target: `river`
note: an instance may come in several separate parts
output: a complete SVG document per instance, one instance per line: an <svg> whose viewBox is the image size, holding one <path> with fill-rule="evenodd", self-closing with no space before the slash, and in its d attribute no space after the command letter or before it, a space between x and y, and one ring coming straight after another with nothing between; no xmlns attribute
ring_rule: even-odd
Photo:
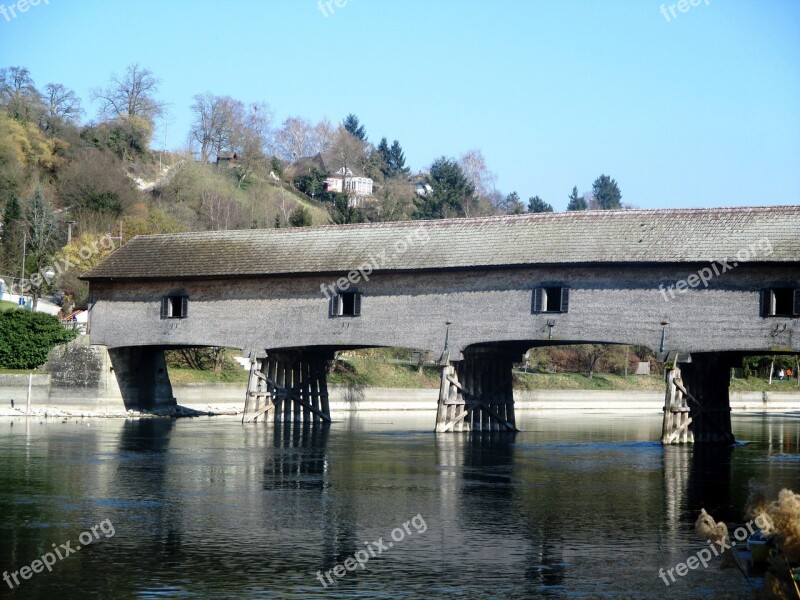
<svg viewBox="0 0 800 600"><path fill-rule="evenodd" d="M102 420L0 418L0 569L9 579L0 583L0 598L38 598L754 598L752 585L734 570L719 571L719 559L667 584L658 575L707 547L692 527L701 506L718 519L740 524L750 478L769 485L774 492L785 486L800 490L800 414L734 415L735 448L660 446L660 414L598 414L519 412L520 434L432 434L434 413L358 413L325 427L243 425L233 418Z"/></svg>

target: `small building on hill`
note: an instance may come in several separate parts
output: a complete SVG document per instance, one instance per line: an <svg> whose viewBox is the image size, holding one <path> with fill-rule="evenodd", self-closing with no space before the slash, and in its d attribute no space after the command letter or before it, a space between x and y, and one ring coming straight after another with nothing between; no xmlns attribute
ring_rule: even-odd
<svg viewBox="0 0 800 600"><path fill-rule="evenodd" d="M319 153L312 157L304 157L299 159L288 168L286 172L287 179L292 182L299 177L308 175L315 171L326 176L324 183L324 191L334 193L347 193L350 198L351 207L360 205L364 199L373 196L374 184L372 179L354 172L350 167L346 168L342 167L335 171L327 164L322 154Z"/></svg>
<svg viewBox="0 0 800 600"><path fill-rule="evenodd" d="M374 183L370 177L356 176L351 169L342 167L332 176L327 177L325 181L326 191L340 193L345 192L349 195L361 199L372 196Z"/></svg>
<svg viewBox="0 0 800 600"><path fill-rule="evenodd" d="M220 152L216 157L216 166L233 166L238 159L238 154L235 152Z"/></svg>

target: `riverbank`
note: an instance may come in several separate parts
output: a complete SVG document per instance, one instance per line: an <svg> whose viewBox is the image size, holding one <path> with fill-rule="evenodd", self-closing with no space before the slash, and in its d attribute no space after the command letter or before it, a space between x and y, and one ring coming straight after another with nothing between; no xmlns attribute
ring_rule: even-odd
<svg viewBox="0 0 800 600"><path fill-rule="evenodd" d="M197 416L240 415L243 410L245 387L239 383L232 384L208 383L173 384L173 391L178 407L149 412L125 410L120 402L107 399L98 401L71 397L51 397L48 375L0 375L0 416L19 416L27 414L43 417L109 417L118 418L150 416ZM516 390L515 395L515 410L520 411L628 412L651 413L661 412L664 400L664 391L576 390ZM379 388L330 385L330 407L333 418L354 412L393 411L436 411L438 395L437 389ZM782 391L758 392L731 392L731 408L733 413L800 411L800 392ZM29 380L31 385L31 402L28 408L27 397Z"/></svg>
<svg viewBox="0 0 800 600"><path fill-rule="evenodd" d="M514 390L545 390L652 391L663 392L664 382L662 375L619 375L611 373L596 373L591 378L582 373L527 373L515 370L514 375ZM358 364L356 369L351 370L346 367L352 365L354 361L346 361L343 368L341 362L328 378L329 385L354 385L373 388L438 389L440 381L439 369L428 365L420 372L408 362L385 363L371 360L368 364ZM183 368L169 367L169 376L172 384L240 384L246 386L249 374L246 370L227 370L220 373ZM776 375L771 385L767 379L756 377L733 379L730 384L730 392L800 392L796 379L779 380Z"/></svg>

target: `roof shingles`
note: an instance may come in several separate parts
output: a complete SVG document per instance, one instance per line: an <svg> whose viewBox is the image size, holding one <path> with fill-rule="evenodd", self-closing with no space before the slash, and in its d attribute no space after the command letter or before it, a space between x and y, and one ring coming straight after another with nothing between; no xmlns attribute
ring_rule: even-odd
<svg viewBox="0 0 800 600"><path fill-rule="evenodd" d="M669 263L702 262L735 257L739 252L751 255L741 262L800 262L800 206L771 207L568 212L431 221L418 221L286 229L223 231L138 236L84 276L86 280L201 278L335 272L348 272L376 259L380 270L400 270L458 268L513 265L603 263Z"/></svg>

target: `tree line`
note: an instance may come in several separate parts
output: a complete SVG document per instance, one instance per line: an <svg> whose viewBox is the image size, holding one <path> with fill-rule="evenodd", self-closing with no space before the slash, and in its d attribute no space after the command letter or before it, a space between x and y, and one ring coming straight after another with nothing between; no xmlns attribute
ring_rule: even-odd
<svg viewBox="0 0 800 600"><path fill-rule="evenodd" d="M150 70L135 63L89 92L98 111L88 117L76 92L56 81L38 87L26 67L0 68L0 215L0 278L30 279L58 254L73 255L86 243L112 233L122 244L136 234L184 231L421 219L553 211L551 205L534 195L525 206L516 192L502 195L481 151L475 148L458 157L441 155L424 172L412 174L399 138L382 134L375 144L356 114L347 114L337 125L324 118L316 124L298 115L277 122L269 105L263 101L247 101L207 92L195 95L190 107L192 118L184 150L178 152L154 151L153 135L169 108L159 97L160 79ZM582 197L574 187L568 210L620 208L622 196L615 181L603 174ZM336 173L368 176L374 181L373 199L357 204L347 195L325 190L325 177ZM64 288L77 305L85 304L86 287L76 278L91 260L37 289ZM305 158L320 156L326 168L299 168ZM68 230L75 235L67 246Z"/></svg>

